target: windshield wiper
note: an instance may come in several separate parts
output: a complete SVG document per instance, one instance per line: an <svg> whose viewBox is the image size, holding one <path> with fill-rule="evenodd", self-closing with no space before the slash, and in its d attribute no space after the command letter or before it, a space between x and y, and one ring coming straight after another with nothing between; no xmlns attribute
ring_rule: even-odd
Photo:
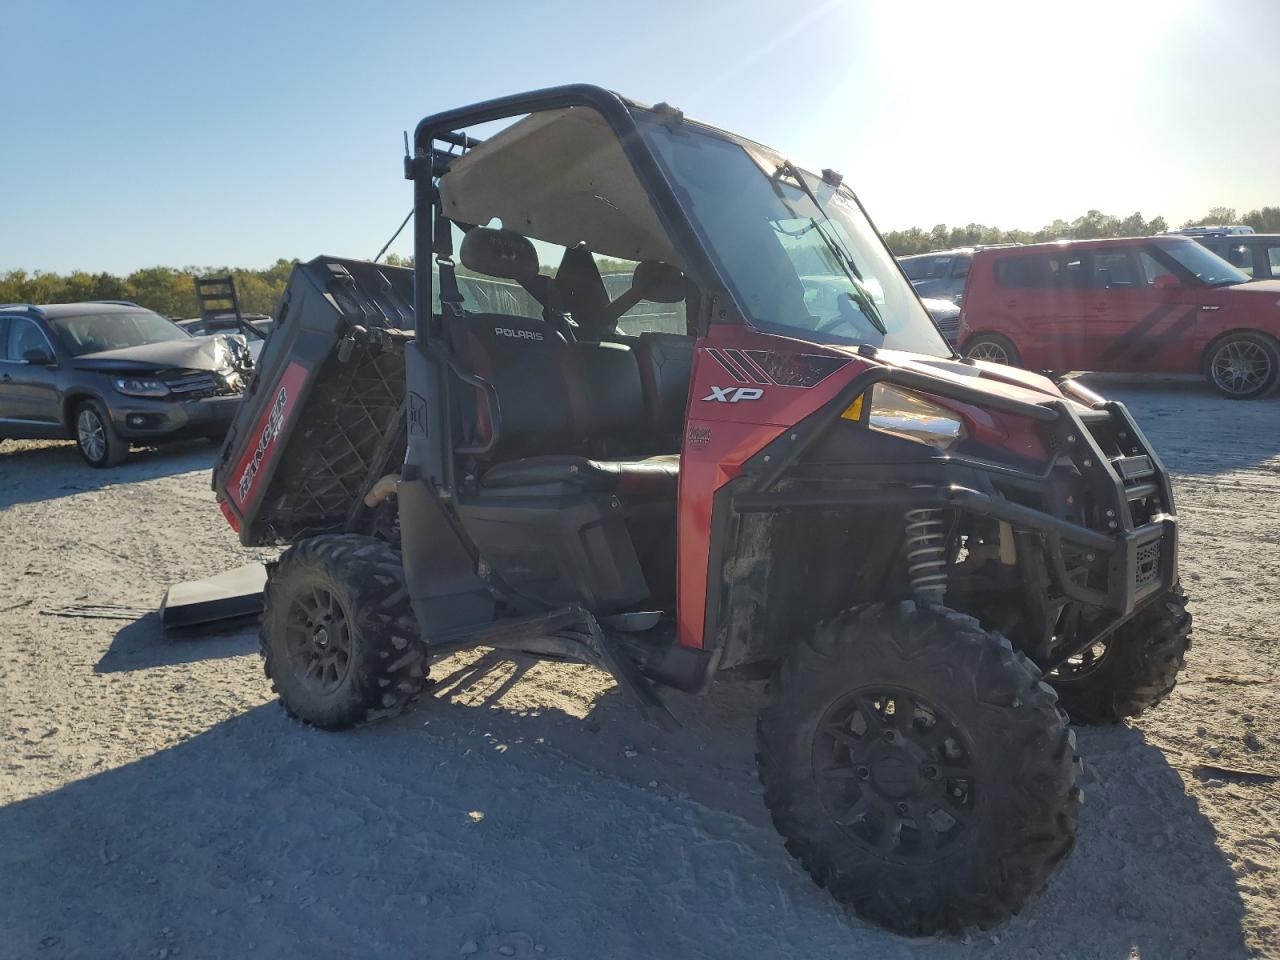
<svg viewBox="0 0 1280 960"><path fill-rule="evenodd" d="M867 296L862 286L861 275L851 254L838 240L829 235L817 219L811 217L810 220L819 235L840 263L854 287L854 291L846 294L858 307L863 316L883 335L887 335L887 328L880 313L873 300ZM801 171L789 161L785 161L778 169L775 176L785 175L793 178L822 216L826 217L826 212L818 198L809 186Z"/></svg>

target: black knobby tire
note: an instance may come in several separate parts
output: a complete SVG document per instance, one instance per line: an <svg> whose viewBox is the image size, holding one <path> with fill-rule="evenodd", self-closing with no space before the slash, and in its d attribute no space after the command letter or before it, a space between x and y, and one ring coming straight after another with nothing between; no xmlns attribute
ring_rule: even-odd
<svg viewBox="0 0 1280 960"><path fill-rule="evenodd" d="M1001 636L984 631L975 619L935 605L907 602L859 607L818 626L810 639L798 642L775 676L757 730L759 768L767 805L786 845L818 883L868 921L909 936L992 926L1015 914L1040 891L1074 845L1080 796L1074 736L1051 688L1037 680L1038 670ZM844 702L859 703L848 722L841 719Z"/></svg>
<svg viewBox="0 0 1280 960"><path fill-rule="evenodd" d="M1259 399L1272 393L1280 382L1280 343L1267 335L1245 331L1237 331L1225 335L1211 345L1204 355L1203 373L1212 388L1227 399L1247 400Z"/></svg>
<svg viewBox="0 0 1280 960"><path fill-rule="evenodd" d="M1185 594L1178 585L1151 602L1120 628L1097 650L1088 651L1052 673L1048 679L1058 693L1060 702L1074 723L1096 725L1115 724L1153 708L1172 692L1190 644L1192 621Z"/></svg>
<svg viewBox="0 0 1280 960"><path fill-rule="evenodd" d="M265 672L286 711L299 719L327 730L345 729L359 723L399 713L423 688L429 664L427 646L421 641L405 585L400 556L387 543L359 535L327 535L305 539L286 551L268 573L260 640Z"/></svg>
<svg viewBox="0 0 1280 960"><path fill-rule="evenodd" d="M969 338L964 345L964 356L1017 367L1021 365L1021 359L1017 348L1009 338L996 333L980 333Z"/></svg>
<svg viewBox="0 0 1280 960"><path fill-rule="evenodd" d="M103 468L117 466L127 459L129 452L129 442L118 435L104 406L98 400L86 400L77 406L73 413L71 426L78 450L82 457L92 468Z"/></svg>

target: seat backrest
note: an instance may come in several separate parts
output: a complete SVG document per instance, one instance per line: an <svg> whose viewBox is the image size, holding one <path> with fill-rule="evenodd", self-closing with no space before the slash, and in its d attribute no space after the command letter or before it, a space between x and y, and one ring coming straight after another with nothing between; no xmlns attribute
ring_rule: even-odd
<svg viewBox="0 0 1280 960"><path fill-rule="evenodd" d="M621 447L649 432L643 388L635 354L624 344L567 342L545 322L494 314L470 314L454 320L454 350L471 372L495 386L501 420L498 441L488 458L496 461L542 454L565 453L595 454L600 450ZM478 390L461 384L460 421L465 443L486 439L491 435L486 403Z"/></svg>
<svg viewBox="0 0 1280 960"><path fill-rule="evenodd" d="M634 349L647 418L652 431L662 437L679 436L682 432L684 414L687 406L694 351L695 337L675 334L650 332L639 335L635 342Z"/></svg>
<svg viewBox="0 0 1280 960"><path fill-rule="evenodd" d="M528 318L496 314L468 314L450 321L452 346L461 363L475 375L492 384L497 392L500 421L499 439L492 456L507 459L572 445L575 430L574 410L564 374L566 341L546 323ZM479 390L459 382L460 426L466 443L487 440L492 434L487 402Z"/></svg>
<svg viewBox="0 0 1280 960"><path fill-rule="evenodd" d="M643 388L634 352L619 343L571 342L548 321L500 314L465 313L444 319L455 354L477 375L495 386L501 420L496 442L488 457L496 461L541 454L580 453L594 455L605 450L624 449L628 441L646 434L648 423ZM475 227L466 234L460 253L464 266L487 275L516 280L528 289L539 281L537 253L528 239L512 231ZM467 444L488 439L492 434L484 398L474 387L463 386L471 401L461 400L459 427ZM586 258L595 267L584 247L570 251Z"/></svg>
<svg viewBox="0 0 1280 960"><path fill-rule="evenodd" d="M614 449L623 449L646 434L646 410L637 359L632 349L623 344L608 342L575 342L567 345L565 377L574 411L577 436L589 446L595 446L601 454Z"/></svg>
<svg viewBox="0 0 1280 960"><path fill-rule="evenodd" d="M573 316L578 325L586 334L586 339L598 340L605 325L605 316L611 301L594 259L583 243L564 250L554 281L560 307Z"/></svg>

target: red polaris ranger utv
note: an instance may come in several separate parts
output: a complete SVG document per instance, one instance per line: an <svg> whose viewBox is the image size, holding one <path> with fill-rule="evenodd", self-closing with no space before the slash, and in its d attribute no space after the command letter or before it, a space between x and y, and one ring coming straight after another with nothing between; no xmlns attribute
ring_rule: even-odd
<svg viewBox="0 0 1280 960"><path fill-rule="evenodd" d="M289 712L329 730L397 711L423 687L430 657L480 645L580 660L606 668L655 720L670 723L659 690L704 691L727 668L767 669L772 677L758 727L760 774L777 829L816 880L870 921L911 934L996 924L1027 904L1073 847L1080 766L1062 705L1079 722L1115 722L1154 704L1174 686L1190 630L1177 573L1177 526L1167 473L1122 405L1014 368L958 359L942 338L854 195L830 169L814 175L762 145L591 86L568 86L493 101L424 118L404 167L416 200L414 269L324 257L297 267L213 478L222 510L245 544L291 543L270 574L261 638L267 672ZM467 129L509 121L484 142Z"/></svg>

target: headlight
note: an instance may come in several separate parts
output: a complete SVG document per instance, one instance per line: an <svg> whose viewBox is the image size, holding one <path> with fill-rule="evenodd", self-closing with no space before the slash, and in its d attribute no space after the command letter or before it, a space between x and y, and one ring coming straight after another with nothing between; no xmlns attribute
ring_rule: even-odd
<svg viewBox="0 0 1280 960"><path fill-rule="evenodd" d="M870 429L905 439L927 444L941 451L948 450L965 438L966 433L963 422L958 415L921 395L889 384L875 384L870 393L870 409L867 416L867 422ZM856 400L842 415L845 419L861 420L865 395Z"/></svg>
<svg viewBox="0 0 1280 960"><path fill-rule="evenodd" d="M129 378L114 379L114 385L117 391L127 395L145 397L165 397L169 395L169 387L162 381L155 379Z"/></svg>

